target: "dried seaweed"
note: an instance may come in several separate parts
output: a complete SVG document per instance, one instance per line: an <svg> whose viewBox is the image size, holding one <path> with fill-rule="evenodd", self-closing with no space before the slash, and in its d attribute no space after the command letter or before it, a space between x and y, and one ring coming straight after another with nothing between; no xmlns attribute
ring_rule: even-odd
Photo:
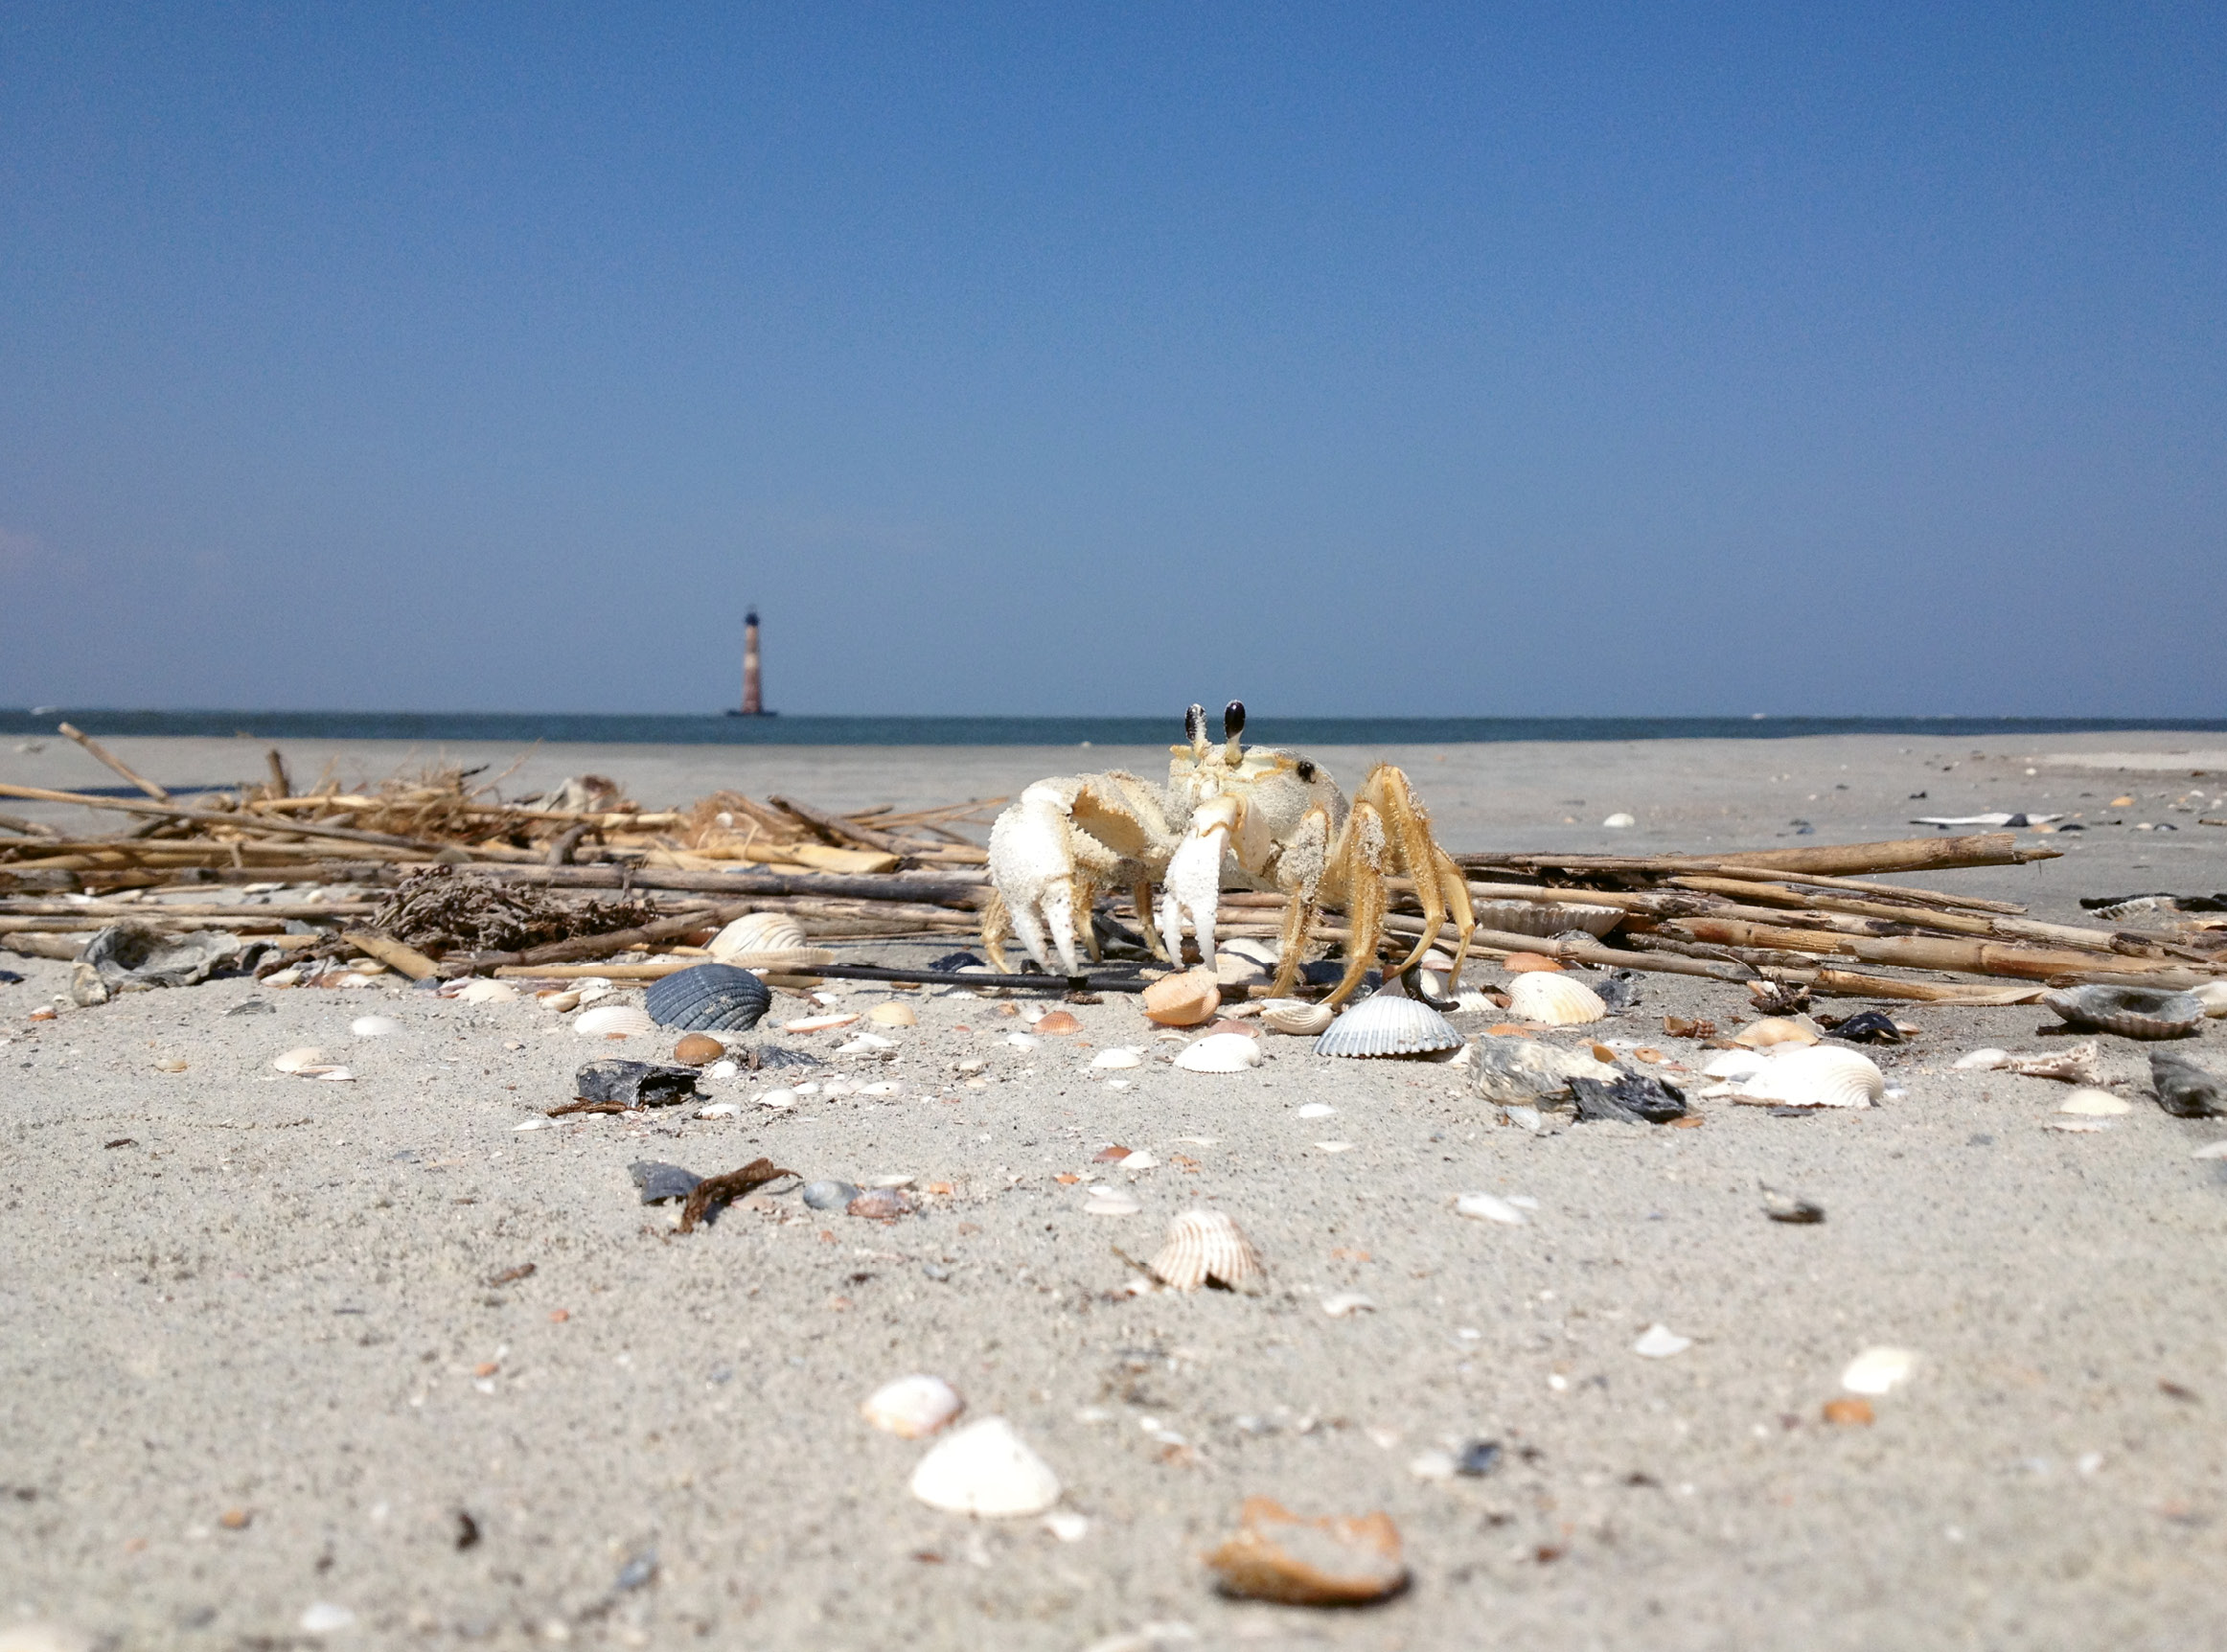
<svg viewBox="0 0 2227 1652"><path fill-rule="evenodd" d="M433 956L456 950L512 952L562 940L613 932L654 921L657 914L651 905L632 900L567 902L533 886L501 884L465 873L445 863L408 871L374 915L370 928Z"/></svg>
<svg viewBox="0 0 2227 1652"><path fill-rule="evenodd" d="M781 1178L794 1176L795 1172L775 1166L769 1159L761 1158L735 1171L704 1179L689 1195L681 1214L678 1231L688 1234L704 1219L715 1202L721 1205L744 1196L758 1186Z"/></svg>

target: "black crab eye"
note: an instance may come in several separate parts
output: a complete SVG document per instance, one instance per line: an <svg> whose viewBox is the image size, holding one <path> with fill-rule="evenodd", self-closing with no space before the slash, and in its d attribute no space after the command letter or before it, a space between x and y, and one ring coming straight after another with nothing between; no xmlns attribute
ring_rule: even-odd
<svg viewBox="0 0 2227 1652"><path fill-rule="evenodd" d="M1317 765L1310 759L1301 759L1297 762L1296 771L1302 782L1311 783L1315 780L1318 772Z"/></svg>
<svg viewBox="0 0 2227 1652"><path fill-rule="evenodd" d="M1245 727L1246 718L1245 707L1241 701L1232 700L1226 706L1224 714L1225 739L1231 741L1239 739Z"/></svg>

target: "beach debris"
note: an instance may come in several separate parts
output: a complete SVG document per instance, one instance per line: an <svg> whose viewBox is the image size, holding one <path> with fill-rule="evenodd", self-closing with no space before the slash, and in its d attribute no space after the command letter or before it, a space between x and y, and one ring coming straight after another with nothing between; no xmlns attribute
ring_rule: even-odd
<svg viewBox="0 0 2227 1652"><path fill-rule="evenodd" d="M1062 1488L1055 1473L1021 1437L1005 1418L993 1415L945 1435L917 1464L908 1484L913 1497L940 1510L984 1518L1013 1518L1042 1514L1058 1503Z"/></svg>
<svg viewBox="0 0 2227 1652"><path fill-rule="evenodd" d="M1193 970L1167 975L1149 984L1142 995L1142 1007L1147 1018L1159 1024L1177 1027L1197 1025L1215 1017L1221 1002L1219 982L1210 971Z"/></svg>
<svg viewBox="0 0 2227 1652"><path fill-rule="evenodd" d="M1997 811L1961 816L1933 816L1914 818L1911 823L1930 825L1941 828L1963 826L2019 829L2042 825L2064 818L2061 814L2039 814Z"/></svg>
<svg viewBox="0 0 2227 1652"><path fill-rule="evenodd" d="M1636 817L1628 812L1616 812L1605 817L1601 823L1604 829L1628 829L1637 825Z"/></svg>
<svg viewBox="0 0 2227 1652"><path fill-rule="evenodd" d="M798 1192L802 1202L811 1208L824 1210L843 1209L860 1195L861 1189L852 1183L838 1180L818 1180L804 1184Z"/></svg>
<svg viewBox="0 0 2227 1652"><path fill-rule="evenodd" d="M655 1030L655 1022L642 1008L630 1004L600 1004L575 1014L570 1023L571 1030L576 1036L594 1039L607 1038L622 1039L650 1034Z"/></svg>
<svg viewBox="0 0 2227 1652"><path fill-rule="evenodd" d="M1874 1010L1866 1010L1836 1021L1821 1015L1817 1018L1820 1025L1833 1037L1846 1042L1895 1044L1905 1042L1908 1030L1887 1014Z"/></svg>
<svg viewBox="0 0 2227 1652"><path fill-rule="evenodd" d="M1395 987L1387 987L1349 1006L1316 1039L1313 1048L1317 1055L1343 1058L1390 1058L1423 1056L1458 1047L1467 1041L1437 1010L1405 996Z"/></svg>
<svg viewBox="0 0 2227 1652"><path fill-rule="evenodd" d="M861 1191L845 1205L845 1213L853 1217L888 1223L913 1213L917 1207L914 1202L903 1188L883 1186Z"/></svg>
<svg viewBox="0 0 2227 1652"><path fill-rule="evenodd" d="M1702 1041L1711 1040L1718 1035L1715 1022L1705 1020L1680 1017L1666 1014L1663 1019L1665 1032L1667 1036Z"/></svg>
<svg viewBox="0 0 2227 1652"><path fill-rule="evenodd" d="M1613 1079L1604 1081L1585 1076L1573 1076L1570 1083L1578 1122L1618 1122L1664 1124L1687 1115L1685 1092L1655 1075L1618 1071Z"/></svg>
<svg viewBox="0 0 2227 1652"><path fill-rule="evenodd" d="M1967 1053L1951 1065L1957 1070L2000 1070L2023 1076L2056 1080L2081 1085L2100 1085L2103 1079L2099 1067L2100 1045L2092 1040L2040 1056L2019 1056L1999 1048L1980 1048Z"/></svg>
<svg viewBox="0 0 2227 1652"><path fill-rule="evenodd" d="M1336 1018L1336 1011L1331 1005L1292 998L1273 998L1260 1001L1260 1020L1265 1026L1277 1033L1299 1036L1310 1036L1321 1032Z"/></svg>
<svg viewBox="0 0 2227 1652"><path fill-rule="evenodd" d="M872 1024L889 1027L910 1027L918 1025L918 1016L912 1005L901 1000L891 1000L874 1005L867 1013L867 1019Z"/></svg>
<svg viewBox="0 0 2227 1652"><path fill-rule="evenodd" d="M1826 1218L1824 1206L1808 1199L1783 1191L1769 1184L1757 1182L1764 1210L1770 1220L1790 1225L1812 1225L1821 1223Z"/></svg>
<svg viewBox="0 0 2227 1652"><path fill-rule="evenodd" d="M929 1374L911 1374L882 1385L861 1405L861 1413L871 1426L903 1438L919 1439L939 1432L964 1410L964 1399L946 1380Z"/></svg>
<svg viewBox="0 0 2227 1652"><path fill-rule="evenodd" d="M697 1072L689 1067L613 1059L589 1062L576 1071L574 1090L575 1101L623 1110L677 1105L697 1096Z"/></svg>
<svg viewBox="0 0 2227 1652"><path fill-rule="evenodd" d="M2139 1040L2163 1040L2192 1036L2199 1031L2207 1011L2204 1002L2191 992L2093 984L2045 993L2039 1001L2070 1025L2087 1026Z"/></svg>
<svg viewBox="0 0 2227 1652"><path fill-rule="evenodd" d="M1583 1051L1575 1051L1522 1037L1487 1037L1477 1042L1474 1055L1478 1090L1486 1099L1505 1105L1522 1105L1568 1096L1572 1079L1582 1077L1603 1082L1614 1081L1619 1069Z"/></svg>
<svg viewBox="0 0 2227 1652"><path fill-rule="evenodd" d="M1913 1375L1919 1358L1912 1350L1887 1345L1875 1345L1864 1349L1848 1363L1841 1374L1840 1385L1848 1393L1876 1397L1886 1395Z"/></svg>
<svg viewBox="0 0 2227 1652"><path fill-rule="evenodd" d="M367 1039L391 1035L402 1031L402 1023L391 1018L382 1016L367 1016L355 1019L351 1023L350 1032L356 1038Z"/></svg>
<svg viewBox="0 0 2227 1652"><path fill-rule="evenodd" d="M1871 1426L1875 1420L1874 1409L1866 1398L1852 1396L1841 1396L1825 1401L1821 1409L1821 1416L1825 1423L1836 1426Z"/></svg>
<svg viewBox="0 0 2227 1652"><path fill-rule="evenodd" d="M165 932L138 920L114 923L97 931L79 953L70 987L73 1001L89 1008L118 994L187 986L246 968L263 945L225 931L198 929L183 933Z"/></svg>
<svg viewBox="0 0 2227 1652"><path fill-rule="evenodd" d="M854 1024L861 1018L858 1014L844 1012L803 1017L781 1023L780 1031L794 1034L806 1034L837 1030Z"/></svg>
<svg viewBox="0 0 2227 1652"><path fill-rule="evenodd" d="M2159 1050L2150 1055L2151 1079L2161 1110L2179 1117L2201 1117L2227 1113L2227 1077L2213 1064L2182 1050Z"/></svg>
<svg viewBox="0 0 2227 1652"><path fill-rule="evenodd" d="M1611 969L1592 976L1591 988L1601 1000L1611 1015L1618 1015L1637 1005L1642 992L1642 976L1638 971L1627 969Z"/></svg>
<svg viewBox="0 0 2227 1652"><path fill-rule="evenodd" d="M705 1034L691 1032L677 1041L674 1050L674 1061L686 1066L700 1067L722 1060L725 1054L725 1046L720 1041Z"/></svg>
<svg viewBox="0 0 2227 1652"><path fill-rule="evenodd" d="M685 969L652 982L644 995L647 1011L658 1025L708 1032L743 1032L756 1026L769 1008L772 995L764 981L748 971L729 964L710 963Z"/></svg>
<svg viewBox="0 0 2227 1652"><path fill-rule="evenodd" d="M640 1193L640 1202L645 1205L687 1200L704 1180L683 1167L660 1161L637 1160L629 1164L628 1173Z"/></svg>
<svg viewBox="0 0 2227 1652"><path fill-rule="evenodd" d="M1042 1034L1055 1036L1069 1036L1081 1031L1081 1022L1070 1013L1064 1010L1052 1010L1036 1019L1032 1024L1035 1031Z"/></svg>
<svg viewBox="0 0 2227 1652"><path fill-rule="evenodd" d="M1751 1049L1765 1049L1784 1045L1811 1045L1820 1042L1819 1029L1804 1018L1766 1017L1751 1023L1733 1036L1733 1043Z"/></svg>
<svg viewBox="0 0 2227 1652"><path fill-rule="evenodd" d="M1455 1203L1456 1213L1461 1217L1511 1226L1526 1226L1531 1219L1524 1209L1498 1196L1483 1192L1471 1192L1459 1196Z"/></svg>
<svg viewBox="0 0 2227 1652"><path fill-rule="evenodd" d="M1666 1325L1658 1322L1649 1326L1634 1344L1633 1351L1640 1356L1652 1359L1673 1358L1693 1346L1693 1340L1671 1331Z"/></svg>
<svg viewBox="0 0 2227 1652"><path fill-rule="evenodd" d="M1093 1056L1090 1065L1094 1068L1105 1069L1127 1069L1142 1066L1143 1054L1141 1050L1128 1046L1114 1046L1100 1051Z"/></svg>
<svg viewBox="0 0 2227 1652"><path fill-rule="evenodd" d="M1546 940L1576 930L1592 940L1605 935L1621 924L1626 914L1621 908L1586 903L1581 896L1572 902L1477 900L1473 906L1481 927L1503 934L1530 936Z"/></svg>
<svg viewBox="0 0 2227 1652"><path fill-rule="evenodd" d="M2096 1088L2082 1087L2073 1090L2058 1107L2059 1113L2095 1117L2105 1117L2122 1115L2132 1112L2132 1104L2107 1090Z"/></svg>
<svg viewBox="0 0 2227 1652"><path fill-rule="evenodd" d="M1247 987L1268 981L1272 968L1255 958L1225 945L1214 956L1212 971L1219 985L1233 988Z"/></svg>
<svg viewBox="0 0 2227 1652"><path fill-rule="evenodd" d="M1387 1514L1309 1518L1294 1513L1273 1498L1253 1495L1241 1504L1237 1531L1205 1557L1222 1595L1302 1606L1357 1606L1389 1598L1404 1588L1409 1578L1398 1530Z"/></svg>
<svg viewBox="0 0 2227 1652"><path fill-rule="evenodd" d="M821 1058L809 1052L765 1044L746 1050L745 1064L752 1071L822 1067L827 1065Z"/></svg>
<svg viewBox="0 0 2227 1652"><path fill-rule="evenodd" d="M1794 1046L1764 1061L1758 1069L1740 1084L1739 1101L1802 1108L1869 1108L1877 1105L1885 1093L1885 1077L1876 1065L1858 1051L1833 1045Z"/></svg>
<svg viewBox="0 0 2227 1652"><path fill-rule="evenodd" d="M354 1077L346 1067L330 1063L322 1049L312 1046L303 1046L284 1052L273 1060L271 1065L275 1070L296 1076L328 1081L346 1082Z"/></svg>
<svg viewBox="0 0 2227 1652"><path fill-rule="evenodd" d="M723 927L706 947L715 962L732 964L751 954L797 951L807 947L807 932L792 914L782 911L758 911L736 919Z"/></svg>
<svg viewBox="0 0 2227 1652"><path fill-rule="evenodd" d="M450 953L514 954L551 944L632 929L656 918L655 907L635 899L566 901L532 884L504 882L445 862L405 871L368 920L365 934L437 958Z"/></svg>
<svg viewBox="0 0 2227 1652"><path fill-rule="evenodd" d="M517 987L505 981L486 978L471 978L460 983L452 996L459 1001L471 1004L485 1004L516 1001L521 996Z"/></svg>
<svg viewBox="0 0 2227 1652"><path fill-rule="evenodd" d="M1190 1043L1175 1056L1173 1065L1185 1070L1206 1073L1230 1073L1260 1066L1262 1058L1257 1040L1242 1034L1213 1033Z"/></svg>
<svg viewBox="0 0 2227 1652"><path fill-rule="evenodd" d="M1480 1479L1490 1475L1498 1468L1504 1454L1501 1442L1495 1439L1472 1438L1462 1442L1453 1453L1455 1474L1464 1478Z"/></svg>
<svg viewBox="0 0 2227 1652"><path fill-rule="evenodd" d="M1502 968L1509 975L1539 972L1563 973L1566 967L1554 958L1535 952L1519 952L1508 954L1499 960Z"/></svg>
<svg viewBox="0 0 2227 1652"><path fill-rule="evenodd" d="M1333 1116L1336 1113L1336 1109L1328 1104L1320 1103L1307 1103L1295 1110L1294 1116L1302 1119L1314 1119Z"/></svg>
<svg viewBox="0 0 2227 1652"><path fill-rule="evenodd" d="M769 1182L795 1175L793 1171L775 1166L769 1159L762 1157L734 1171L700 1180L687 1194L679 1224L679 1231L684 1234L691 1233L699 1224L709 1220L713 1211Z"/></svg>
<svg viewBox="0 0 2227 1652"><path fill-rule="evenodd" d="M1361 1312L1374 1313L1377 1307L1372 1298L1360 1292L1343 1292L1330 1295L1321 1298L1320 1305L1325 1314L1333 1318L1345 1318Z"/></svg>
<svg viewBox="0 0 2227 1652"><path fill-rule="evenodd" d="M1152 1257L1148 1271L1162 1283L1178 1291L1192 1291L1207 1285L1256 1295L1266 1289L1265 1271L1255 1249L1231 1218L1221 1212L1194 1208L1171 1219L1160 1250Z"/></svg>
<svg viewBox="0 0 2227 1652"><path fill-rule="evenodd" d="M1610 1013L1604 1000L1589 987L1564 974L1532 971L1517 975L1509 986L1507 1012L1514 1021L1554 1026L1578 1025L1604 1019Z"/></svg>

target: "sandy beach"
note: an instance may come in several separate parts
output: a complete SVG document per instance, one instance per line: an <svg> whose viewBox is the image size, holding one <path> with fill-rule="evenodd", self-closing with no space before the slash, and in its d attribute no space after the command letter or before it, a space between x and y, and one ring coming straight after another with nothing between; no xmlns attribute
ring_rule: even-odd
<svg viewBox="0 0 2227 1652"><path fill-rule="evenodd" d="M2066 1085L1951 1067L1973 1047L2061 1048L2055 1019L2035 1008L1896 1007L1920 1034L1875 1055L1900 1094L1875 1110L1792 1117L1712 1100L1699 1128L1504 1125L1459 1067L1326 1061L1288 1037L1233 1076L1173 1069L1132 998L1075 1007L1080 1032L1015 1047L1022 999L929 991L887 1062L830 1053L846 1033L768 1035L901 1090L759 1106L773 1075L705 1082L740 1113L540 1119L593 1056L664 1057L671 1037L592 1045L532 1001L463 1005L389 976L357 991L274 990L234 979L28 1019L65 992L68 964L1 957L0 1165L0 1619L67 1623L105 1646L1100 1647L2193 1648L2218 1644L2227 1525L2227 1162L2191 1158L2227 1124L2165 1116L2147 1094L2147 1047L2105 1038L2104 1074L2133 1110L2083 1134L2052 1130ZM1913 815L2024 810L2077 817L2056 860L1912 880L2022 903L2035 918L2080 923L2083 895L2226 890L2227 738L2124 734L1930 745L1904 737L1334 749L1315 753L1349 790L1374 760L1406 768L1449 849L1698 850L1907 837ZM519 762L506 794L596 771L655 807L728 787L843 808L1000 795L1045 774L1166 763L1150 749L543 746ZM1390 1514L1413 1582L1386 1605L1340 1613L1223 1600L1201 1562L1254 1494L1308 1514ZM869 1429L860 1401L910 1371L947 1378L974 1419L1002 1415L1058 1474L1068 1522L967 1520L917 1503L907 1480L927 1447ZM810 1179L913 1178L924 1208L886 1226L764 1193L686 1236L628 1178L642 1159L720 1173L764 1155ZM1266 1259L1267 1293L1127 1294L1170 1216L1197 1206L1233 1215ZM1642 1040L1697 1067L1710 1051L1664 1033L1664 1016L1746 1020L1738 987L1660 975L1596 1036ZM517 750L290 742L295 777L374 778L438 758L505 770ZM262 743L119 739L119 756L168 785L260 776ZM1917 1355L1868 1426L1824 1420L1849 1360L1876 1345ZM0 778L59 789L114 784L80 749L0 750ZM1461 1219L1452 1202L1476 1190L1537 1202L1522 1227ZM353 1083L281 1075L271 1058L298 1044L331 1050ZM1768 1221L1759 1182L1816 1201L1820 1225ZM1491 1473L1445 1479L1435 1454L1499 1441ZM1124 1044L1149 1052L1116 1089L1091 1056ZM1087 1215L1091 1186L1133 1193L1137 1215ZM1666 1359L1634 1351L1656 1324L1691 1343ZM924 959L943 948L874 943L860 957ZM9 813L86 825L74 808L7 803ZM1151 1169L1095 1163L1110 1143L1150 1154ZM358 1040L350 1021L377 1013L402 1029ZM897 996L858 986L845 1010Z"/></svg>

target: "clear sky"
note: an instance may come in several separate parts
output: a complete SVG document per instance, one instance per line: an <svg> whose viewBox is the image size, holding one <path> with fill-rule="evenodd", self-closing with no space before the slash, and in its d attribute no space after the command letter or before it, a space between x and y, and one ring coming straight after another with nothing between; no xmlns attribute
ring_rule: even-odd
<svg viewBox="0 0 2227 1652"><path fill-rule="evenodd" d="M2227 13L2219 5L1115 6L14 5L0 0L0 704L710 711L735 699L740 612L764 610L772 703L799 711L1137 713L1240 696L1264 714L1848 713L2218 715L2227 703Z"/></svg>

